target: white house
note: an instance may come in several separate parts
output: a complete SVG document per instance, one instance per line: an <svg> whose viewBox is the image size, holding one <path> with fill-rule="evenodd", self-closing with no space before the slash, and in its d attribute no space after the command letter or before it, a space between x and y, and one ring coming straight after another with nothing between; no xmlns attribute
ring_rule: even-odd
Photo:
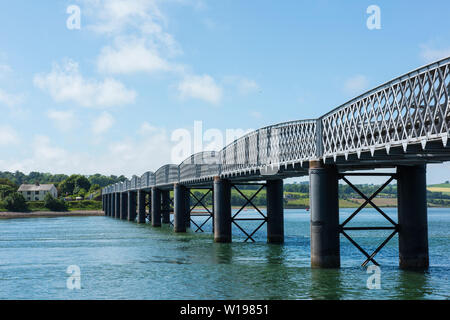
<svg viewBox="0 0 450 320"><path fill-rule="evenodd" d="M35 184L23 184L19 187L18 192L22 194L27 201L42 201L47 193L50 193L53 197L57 198L57 191L56 187L52 184L41 184L37 183Z"/></svg>

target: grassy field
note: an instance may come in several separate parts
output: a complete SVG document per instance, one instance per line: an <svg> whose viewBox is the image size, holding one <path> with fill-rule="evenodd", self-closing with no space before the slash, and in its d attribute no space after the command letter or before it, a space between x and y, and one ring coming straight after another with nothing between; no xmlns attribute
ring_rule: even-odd
<svg viewBox="0 0 450 320"><path fill-rule="evenodd" d="M429 186L431 187L427 187L427 191L428 190L432 192L440 192L445 194L449 194L450 196L450 186L448 187L443 187L433 186Z"/></svg>

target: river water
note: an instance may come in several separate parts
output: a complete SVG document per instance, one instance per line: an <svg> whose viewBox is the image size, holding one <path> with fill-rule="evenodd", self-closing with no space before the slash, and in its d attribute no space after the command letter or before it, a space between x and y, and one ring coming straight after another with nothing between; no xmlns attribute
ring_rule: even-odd
<svg viewBox="0 0 450 320"><path fill-rule="evenodd" d="M256 243L242 243L245 237L237 228L233 228L233 244L214 244L209 222L206 226L205 233L174 234L169 226L158 228L105 217L73 217L0 220L0 299L450 299L450 242L450 209L429 209L428 219L429 227L430 269L426 272L401 271L398 267L398 237L394 237L376 257L381 266L380 289L367 289L367 280L372 274L360 266L365 258L348 240L341 236L341 258L342 268L337 270L310 269L309 222L309 213L304 210L285 210L285 245L269 245L265 243L266 229L262 228L255 235ZM352 231L351 236L368 251L375 249L390 233L385 231ZM374 226L387 225L383 217L372 209L366 209L358 215L352 226ZM68 266L79 266L81 289L68 289ZM256 222L247 222L242 224L246 230L252 231ZM396 220L396 209L385 209L389 216ZM341 221L351 213L352 209L342 209ZM257 213L248 211L243 214L250 216ZM198 224L204 217L194 217Z"/></svg>

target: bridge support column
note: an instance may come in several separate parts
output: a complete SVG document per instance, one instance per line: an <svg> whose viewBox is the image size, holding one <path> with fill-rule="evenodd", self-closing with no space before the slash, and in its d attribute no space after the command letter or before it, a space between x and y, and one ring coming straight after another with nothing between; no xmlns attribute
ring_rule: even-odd
<svg viewBox="0 0 450 320"><path fill-rule="evenodd" d="M128 191L128 206L127 215L128 221L134 221L136 218L136 192L134 191Z"/></svg>
<svg viewBox="0 0 450 320"><path fill-rule="evenodd" d="M186 191L184 196L185 204L185 218L186 228L191 228L191 210L190 204L191 206L190 199L190 189L186 188Z"/></svg>
<svg viewBox="0 0 450 320"><path fill-rule="evenodd" d="M143 190L139 190L137 194L138 194L138 216L137 223L141 224L146 222L146 203L145 205L146 192Z"/></svg>
<svg viewBox="0 0 450 320"><path fill-rule="evenodd" d="M114 197L115 201L115 207L114 211L115 215L114 214L115 219L119 219L120 217L120 193L118 193L116 192Z"/></svg>
<svg viewBox="0 0 450 320"><path fill-rule="evenodd" d="M108 204L109 194L105 194L103 197L103 207L105 212L105 216L108 216L109 215Z"/></svg>
<svg viewBox="0 0 450 320"><path fill-rule="evenodd" d="M153 227L161 227L161 190L155 187L154 186L151 190L151 222Z"/></svg>
<svg viewBox="0 0 450 320"><path fill-rule="evenodd" d="M179 184L175 184L174 187L174 232L186 232L186 228L187 224L186 222L186 218L189 208L186 207L187 202L185 197L189 196L189 192L185 186Z"/></svg>
<svg viewBox="0 0 450 320"><path fill-rule="evenodd" d="M170 190L165 190L161 192L162 200L162 223L165 224L170 224Z"/></svg>
<svg viewBox="0 0 450 320"><path fill-rule="evenodd" d="M221 177L215 177L213 186L214 194L214 242L227 243L232 241L232 235L231 202L231 183L227 180L219 178Z"/></svg>
<svg viewBox="0 0 450 320"><path fill-rule="evenodd" d="M108 194L107 197L106 207L107 211L107 214L110 218L111 216L111 207L112 199L111 201L112 194Z"/></svg>
<svg viewBox="0 0 450 320"><path fill-rule="evenodd" d="M309 170L310 182L310 206L311 218L310 226L311 266L321 268L340 268L340 248L339 225L338 179L338 172L336 166L325 166L319 161L311 161Z"/></svg>
<svg viewBox="0 0 450 320"><path fill-rule="evenodd" d="M400 268L407 269L413 268L426 269L429 265L428 240L427 213L426 190L426 165L416 165L414 166L397 166L398 188L398 204L399 246L399 260Z"/></svg>
<svg viewBox="0 0 450 320"><path fill-rule="evenodd" d="M283 194L283 179L278 179L276 180L268 180L266 188L267 206L267 239L268 243L284 243L284 217L283 210L284 206L283 201L284 201Z"/></svg>
<svg viewBox="0 0 450 320"><path fill-rule="evenodd" d="M128 200L128 196L127 192L121 192L120 195L120 219L122 220L126 220L127 218Z"/></svg>
<svg viewBox="0 0 450 320"><path fill-rule="evenodd" d="M111 193L110 196L110 217L114 218L115 216L115 200L114 193Z"/></svg>

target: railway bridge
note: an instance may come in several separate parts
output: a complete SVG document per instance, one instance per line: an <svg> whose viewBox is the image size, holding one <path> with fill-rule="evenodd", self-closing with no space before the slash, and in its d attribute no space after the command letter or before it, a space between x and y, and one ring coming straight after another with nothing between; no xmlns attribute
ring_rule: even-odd
<svg viewBox="0 0 450 320"><path fill-rule="evenodd" d="M449 129L450 125L450 56L405 74L375 88L338 107L317 119L293 121L261 128L236 140L218 152L211 151L194 154L180 164L167 164L155 171L150 171L126 181L105 187L102 191L103 207L106 216L146 223L146 205L149 205L151 226L158 227L162 224L173 224L174 232L185 232L194 223L197 232L207 221L212 219L215 242L232 242L232 225L236 226L247 236L246 240L253 240L253 234L263 226L267 225L267 242L281 244L284 240L283 196L283 178L309 176L310 183L311 247L311 267L334 268L340 267L340 236L347 238L366 258L363 264L377 263L374 257L391 238L398 234L399 246L399 264L401 268L427 268L429 264L426 189L426 164L450 161ZM340 180L350 185L365 201L344 222L339 220L338 184ZM367 253L347 232L351 230L390 230L390 236L372 253ZM397 181L398 216L396 222L372 201L390 182ZM348 223L367 205L372 205L390 224L386 227L348 227ZM348 180L348 176L386 176L386 182L373 195L366 195ZM256 185L256 194L265 189L267 204L265 213L254 204L254 195L250 197L239 188L244 185ZM234 214L231 205L231 192L234 188L245 200L245 205ZM207 214L206 221L199 225L190 218L193 208L202 206ZM257 220L261 222L255 231L247 232L240 225L241 220ZM240 218L240 214L245 206L251 206L259 213L257 218ZM212 209L204 204L204 197L212 193L213 200ZM201 198L192 193L193 189L206 189ZM395 169L393 173L381 173L378 168ZM170 216L173 205L173 222Z"/></svg>

